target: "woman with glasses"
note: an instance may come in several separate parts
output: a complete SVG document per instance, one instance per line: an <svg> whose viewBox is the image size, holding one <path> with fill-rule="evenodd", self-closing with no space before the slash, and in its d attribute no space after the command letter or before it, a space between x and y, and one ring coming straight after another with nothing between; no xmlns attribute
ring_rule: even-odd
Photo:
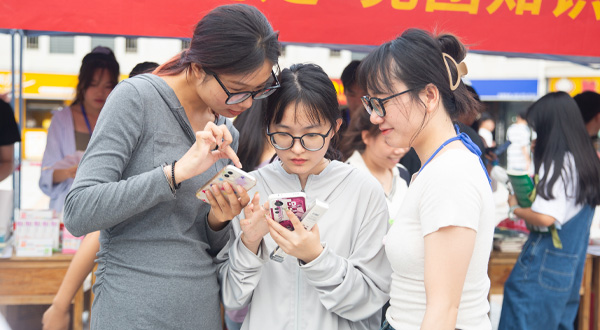
<svg viewBox="0 0 600 330"><path fill-rule="evenodd" d="M230 308L240 308L249 305L249 311L241 329L373 329L381 324L381 308L387 300L391 270L385 257L382 240L387 229L388 213L383 189L371 175L338 161L339 153L335 149L337 133L342 122L334 86L321 68L311 64L299 64L283 71L279 78L282 87L268 102L264 119L270 141L277 153L279 160L251 173L259 180L257 186L250 191L254 196L252 202L234 222L235 234L220 272L224 304ZM270 194L300 192L306 193L307 205L316 199L328 203L329 208L310 231L306 230L294 214L289 212L294 229L290 231L265 214L268 204L263 204ZM270 259L269 254L279 245L288 255L281 263Z"/></svg>
<svg viewBox="0 0 600 330"><path fill-rule="evenodd" d="M95 329L221 329L219 289L216 266L212 259L227 243L231 226L228 222L251 200L241 187L226 185L223 193L216 191L209 196L210 205L195 198L195 192L229 162L242 167L235 153L238 143L238 134L229 120L249 108L253 100L267 97L278 88L273 71L280 54L278 36L262 13L252 6L237 4L217 7L202 18L196 27L189 48L155 70L153 74L143 74L126 80L117 86L108 98L65 204L65 226L76 236L100 230L97 279L94 287L95 299L92 307L91 327Z"/></svg>
<svg viewBox="0 0 600 330"><path fill-rule="evenodd" d="M413 147L423 165L413 177L400 212L386 236L385 249L393 270L389 307L383 329L439 329L481 330L490 329L488 294L490 283L487 273L487 266L492 245L494 225L494 204L489 178L480 157L481 153L466 134L459 132L453 121L458 117L478 110L479 104L461 81L461 77L466 73L466 66L462 61L466 55L466 50L456 37L446 34L435 36L420 29L409 29L395 39L380 46L364 59L359 69L360 82L368 93L362 100L371 117L371 122L377 125L388 144L395 147Z"/></svg>

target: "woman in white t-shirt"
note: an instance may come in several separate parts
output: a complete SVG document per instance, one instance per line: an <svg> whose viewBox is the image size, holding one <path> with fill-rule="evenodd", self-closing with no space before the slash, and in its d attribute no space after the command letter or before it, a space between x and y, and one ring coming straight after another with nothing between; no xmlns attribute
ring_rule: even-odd
<svg viewBox="0 0 600 330"><path fill-rule="evenodd" d="M393 269L390 306L382 329L442 329L484 330L491 329L487 296L490 284L487 274L487 266L492 244L494 224L494 204L488 175L480 159L481 152L465 134L459 132L452 120L462 115L477 112L481 107L460 79L466 72L466 65L461 62L467 54L464 46L453 35L440 35L435 37L423 30L409 29L393 41L385 43L366 57L359 68L359 80L369 95L363 97L364 106L371 115L371 122L378 125L387 143L395 147L413 147L424 165L413 177L399 215L388 232L385 245L387 255Z"/></svg>
<svg viewBox="0 0 600 330"><path fill-rule="evenodd" d="M504 288L504 296L499 329L572 329L579 305L579 293L589 238L590 228L595 206L600 204L600 160L596 156L576 103L569 95L563 92L548 93L529 108L526 116L527 122L537 133L534 154L535 173L539 181L536 186L536 196L531 207L519 207L515 197L510 198L511 212L516 216L525 220L530 227L531 233Z"/></svg>

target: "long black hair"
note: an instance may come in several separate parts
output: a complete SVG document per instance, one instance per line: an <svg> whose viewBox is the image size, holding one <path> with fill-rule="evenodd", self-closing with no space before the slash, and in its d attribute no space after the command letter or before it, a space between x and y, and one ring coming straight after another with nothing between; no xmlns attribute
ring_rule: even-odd
<svg viewBox="0 0 600 330"><path fill-rule="evenodd" d="M263 119L265 128L272 123L277 124L281 122L285 111L290 105L294 105L296 108L295 118L298 118L298 106L302 105L307 112L306 115L312 123L320 124L324 121L335 127L338 119L341 119L341 112L339 109L335 87L330 79L320 66L313 64L294 64L288 69L284 69L279 76L281 88L268 99L265 115ZM341 154L337 149L338 134L332 129L333 138L324 157L333 160L341 160Z"/></svg>
<svg viewBox="0 0 600 330"><path fill-rule="evenodd" d="M600 160L596 154L588 135L581 115L576 102L566 92L553 92L542 97L528 108L526 121L538 133L534 149L534 157L535 173L539 173L540 167L544 166L544 176L540 178L539 182L536 188L537 194L546 199L553 199L552 188L559 178L565 182L565 189L573 174L562 170L564 164L565 154L570 153L573 157L578 179L576 183L577 188L575 197L578 204L587 204L593 206L600 204ZM551 165L555 169L549 178Z"/></svg>
<svg viewBox="0 0 600 330"><path fill-rule="evenodd" d="M184 71L188 72L194 62L202 68L218 74L242 74L249 73L261 67L266 60L276 65L281 52L281 48L278 38L278 33L274 31L265 16L257 8L244 4L233 4L216 7L200 20L196 26L191 40L190 47L156 69L154 73L165 76L178 74Z"/></svg>
<svg viewBox="0 0 600 330"><path fill-rule="evenodd" d="M261 157L267 142L266 129L264 125L263 119L265 115L267 100L265 99L253 100L252 106L248 110L243 112L234 119L233 124L239 132L239 143L237 155L242 165L242 170L249 172L255 170L260 164Z"/></svg>
<svg viewBox="0 0 600 330"><path fill-rule="evenodd" d="M482 106L476 99L461 80L456 90L452 91L445 63L446 61L451 72L453 83L457 80L457 68L451 61L444 58L442 53L446 53L459 63L464 59L467 53L465 46L454 36L450 34L443 34L435 36L421 29L411 28L402 33L399 37L382 45L370 53L361 63L358 70L358 82L364 90L378 94L391 94L401 92L392 90L394 81L400 81L405 84L413 101L422 103L418 96L421 91L430 83L436 86L440 93L443 105L451 119L455 120L460 116L480 113ZM422 124L425 125L425 117Z"/></svg>

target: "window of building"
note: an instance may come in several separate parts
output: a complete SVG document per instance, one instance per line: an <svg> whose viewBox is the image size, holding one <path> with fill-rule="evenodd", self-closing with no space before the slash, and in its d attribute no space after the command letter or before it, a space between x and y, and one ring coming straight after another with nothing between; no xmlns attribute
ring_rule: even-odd
<svg viewBox="0 0 600 330"><path fill-rule="evenodd" d="M287 46L283 45L281 48L281 56L284 57L286 56L286 50Z"/></svg>
<svg viewBox="0 0 600 330"><path fill-rule="evenodd" d="M189 48L191 43L191 40L187 39L186 40L182 40L181 43L181 49L183 50Z"/></svg>
<svg viewBox="0 0 600 330"><path fill-rule="evenodd" d="M114 47L115 39L114 37L91 37L91 50L98 46L102 46L107 47L114 51Z"/></svg>
<svg viewBox="0 0 600 330"><path fill-rule="evenodd" d="M136 38L125 38L125 52L128 53L137 53L137 43L138 39Z"/></svg>
<svg viewBox="0 0 600 330"><path fill-rule="evenodd" d="M57 54L74 54L74 36L50 36L50 53Z"/></svg>
<svg viewBox="0 0 600 330"><path fill-rule="evenodd" d="M37 36L35 37L27 37L27 41L26 46L27 49L39 49L39 40Z"/></svg>
<svg viewBox="0 0 600 330"><path fill-rule="evenodd" d="M339 58L341 56L341 52L342 51L338 50L331 49L330 52L330 57L335 58Z"/></svg>

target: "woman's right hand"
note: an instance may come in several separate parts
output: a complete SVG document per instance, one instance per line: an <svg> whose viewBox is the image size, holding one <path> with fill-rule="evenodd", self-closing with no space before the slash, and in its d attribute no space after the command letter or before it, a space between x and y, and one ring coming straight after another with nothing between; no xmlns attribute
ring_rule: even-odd
<svg viewBox="0 0 600 330"><path fill-rule="evenodd" d="M70 316L69 309L63 310L52 304L46 311L43 315L42 320L43 330L65 330L69 329L70 321Z"/></svg>
<svg viewBox="0 0 600 330"><path fill-rule="evenodd" d="M205 127L203 131L196 132L196 141L183 157L177 161L175 168L175 181L179 183L196 176L206 171L218 160L224 158L230 158L236 167L241 168L242 166L235 152L230 145L233 141L232 136L228 129L225 125L216 126L213 122L209 122ZM170 174L170 167L168 169Z"/></svg>
<svg viewBox="0 0 600 330"><path fill-rule="evenodd" d="M259 193L256 193L252 200L244 210L245 219L240 219L240 224L242 232L241 236L241 240L244 245L256 255L262 239L269 231L269 227L265 217L265 210L268 209L268 201L261 207Z"/></svg>

